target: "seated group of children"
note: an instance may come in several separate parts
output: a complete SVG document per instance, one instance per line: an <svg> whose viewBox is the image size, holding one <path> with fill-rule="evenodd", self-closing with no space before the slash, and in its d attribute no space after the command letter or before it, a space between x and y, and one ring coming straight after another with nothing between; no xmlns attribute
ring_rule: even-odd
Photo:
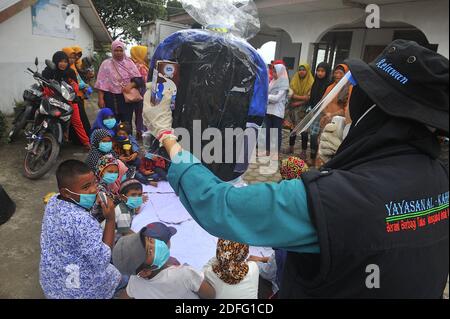
<svg viewBox="0 0 450 319"><path fill-rule="evenodd" d="M146 200L139 173L147 177L157 173L159 179L167 174L165 162L150 153L139 159L139 147L134 145L132 136L124 124L112 125L113 121L107 125L115 129L113 133L109 127L94 130L91 137L92 148L85 163L73 160L62 163L56 173L60 194L49 201L45 211L41 239L40 283L47 298L92 298L183 299L209 298L226 299L258 299L259 273L274 284L274 289L279 283L280 266L283 262L277 254L265 260L249 255L249 245L219 239L216 254L205 266L201 273L188 265L182 264L170 256L170 238L176 234L176 229L160 223L152 223L135 234L131 229L132 220ZM103 194L111 199L115 207L116 239L112 245L105 241L106 226L101 227L105 219L102 211L101 198ZM308 168L301 159L291 158L281 164L281 173L284 179L298 178Z"/></svg>

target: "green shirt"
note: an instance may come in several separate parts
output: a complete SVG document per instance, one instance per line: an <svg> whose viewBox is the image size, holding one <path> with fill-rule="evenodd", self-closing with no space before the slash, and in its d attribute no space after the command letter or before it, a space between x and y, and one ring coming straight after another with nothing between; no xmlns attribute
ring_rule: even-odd
<svg viewBox="0 0 450 319"><path fill-rule="evenodd" d="M201 227L214 236L254 246L280 248L290 251L302 253L320 253L316 229L311 222L308 210L305 187L301 180L293 180L274 183L257 184L241 188L236 188L229 183L223 182L198 161L190 152L182 151L174 158L168 174L168 179L184 206Z"/></svg>

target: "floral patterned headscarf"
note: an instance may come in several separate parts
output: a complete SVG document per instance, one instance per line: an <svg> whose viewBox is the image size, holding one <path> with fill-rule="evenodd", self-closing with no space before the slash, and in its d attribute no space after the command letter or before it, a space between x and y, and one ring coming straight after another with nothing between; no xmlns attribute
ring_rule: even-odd
<svg viewBox="0 0 450 319"><path fill-rule="evenodd" d="M280 173L283 179L286 180L298 179L301 178L301 175L309 170L309 168L305 161L297 157L289 157L289 158L282 161L280 167Z"/></svg>
<svg viewBox="0 0 450 319"><path fill-rule="evenodd" d="M231 285L235 285L241 282L245 277L249 271L249 267L246 261L249 253L249 245L242 244L227 240L219 239L217 246L216 257L216 261L212 267L214 273L224 282Z"/></svg>

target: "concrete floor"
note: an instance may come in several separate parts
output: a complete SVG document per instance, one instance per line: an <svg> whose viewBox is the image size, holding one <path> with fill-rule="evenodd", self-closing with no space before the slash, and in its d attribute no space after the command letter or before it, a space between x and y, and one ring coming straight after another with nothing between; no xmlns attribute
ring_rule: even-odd
<svg viewBox="0 0 450 319"><path fill-rule="evenodd" d="M23 138L13 144L7 144L0 142L0 183L16 203L17 209L13 217L5 224L0 227L0 298L44 298L39 282L40 236L42 218L44 210L43 198L48 192L57 192L55 174L56 166L44 177L37 181L31 181L22 176L22 168L25 151L25 139ZM279 181L281 177L277 171L277 160L270 163L268 158L262 158L256 163L251 165L249 170L243 178L250 184L261 182ZM82 148L69 145L65 145L62 149L58 162L74 158L84 160L87 154ZM94 101L86 107L90 119L94 118L97 110ZM445 295L448 299L448 284Z"/></svg>

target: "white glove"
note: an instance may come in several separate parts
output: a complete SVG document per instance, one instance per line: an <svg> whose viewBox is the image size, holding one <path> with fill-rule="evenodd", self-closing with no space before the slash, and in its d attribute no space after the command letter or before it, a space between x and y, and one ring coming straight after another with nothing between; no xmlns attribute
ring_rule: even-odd
<svg viewBox="0 0 450 319"><path fill-rule="evenodd" d="M172 127L173 120L171 108L172 90L165 90L163 98L158 105L153 105L151 102L151 92L149 91L145 94L144 101L143 117L145 126L147 126L151 134L156 138L162 143L165 139L170 137L177 139L174 135L174 131Z"/></svg>
<svg viewBox="0 0 450 319"><path fill-rule="evenodd" d="M330 124L326 125L324 129L320 139L319 150L319 156L325 163L329 161L336 153L342 143L343 139L343 133L345 126L345 117L335 116Z"/></svg>

